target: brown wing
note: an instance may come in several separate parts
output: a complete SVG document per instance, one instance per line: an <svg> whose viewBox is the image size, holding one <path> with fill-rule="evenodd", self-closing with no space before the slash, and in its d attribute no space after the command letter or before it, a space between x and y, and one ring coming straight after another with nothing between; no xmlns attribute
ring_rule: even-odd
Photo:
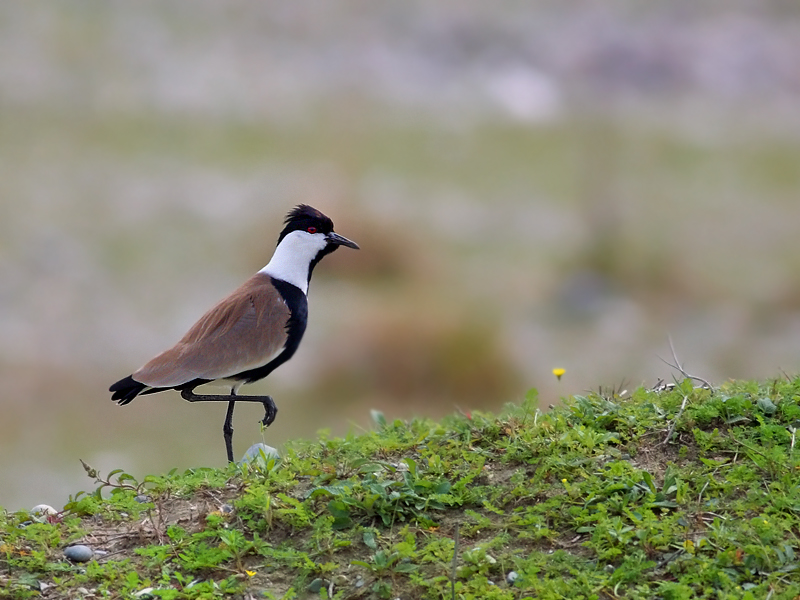
<svg viewBox="0 0 800 600"><path fill-rule="evenodd" d="M174 347L158 355L132 375L135 380L152 387L174 387L198 378L211 380L229 377L238 373L265 365L282 351L287 339L286 324L290 317L290 310L266 275L256 274L238 289L207 312Z"/></svg>

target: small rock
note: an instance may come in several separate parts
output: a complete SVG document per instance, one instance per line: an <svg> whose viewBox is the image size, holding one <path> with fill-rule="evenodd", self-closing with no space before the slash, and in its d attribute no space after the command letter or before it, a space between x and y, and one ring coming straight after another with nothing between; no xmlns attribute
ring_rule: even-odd
<svg viewBox="0 0 800 600"><path fill-rule="evenodd" d="M152 594L155 588L151 587L140 590L132 595L137 598L147 599L154 598Z"/></svg>
<svg viewBox="0 0 800 600"><path fill-rule="evenodd" d="M506 580L509 585L513 584L518 578L518 574L514 571L510 571L506 576Z"/></svg>
<svg viewBox="0 0 800 600"><path fill-rule="evenodd" d="M34 523L30 520L26 520L18 525L18 528L24 528Z"/></svg>
<svg viewBox="0 0 800 600"><path fill-rule="evenodd" d="M151 502L151 498L149 496L140 494L140 495L135 496L134 500L139 503L146 503Z"/></svg>
<svg viewBox="0 0 800 600"><path fill-rule="evenodd" d="M315 594L319 592L323 587L327 587L328 583L327 581L321 578L316 578L308 585L307 590L310 592Z"/></svg>
<svg viewBox="0 0 800 600"><path fill-rule="evenodd" d="M360 588L364 586L365 582L365 580L359 576L354 584L356 588Z"/></svg>
<svg viewBox="0 0 800 600"><path fill-rule="evenodd" d="M33 507L30 512L34 516L41 516L54 515L58 512L52 507L48 505L44 504L40 504Z"/></svg>
<svg viewBox="0 0 800 600"><path fill-rule="evenodd" d="M75 545L65 548L64 553L65 557L71 561L76 562L87 562L92 559L94 553L92 549L87 546L78 544L80 545Z"/></svg>
<svg viewBox="0 0 800 600"><path fill-rule="evenodd" d="M263 443L256 443L247 450L239 463L241 465L252 463L257 463L266 459L267 461L273 458L277 461L281 458L278 450Z"/></svg>
<svg viewBox="0 0 800 600"><path fill-rule="evenodd" d="M234 507L231 505L226 503L221 505L220 510L223 514L230 514L234 512Z"/></svg>

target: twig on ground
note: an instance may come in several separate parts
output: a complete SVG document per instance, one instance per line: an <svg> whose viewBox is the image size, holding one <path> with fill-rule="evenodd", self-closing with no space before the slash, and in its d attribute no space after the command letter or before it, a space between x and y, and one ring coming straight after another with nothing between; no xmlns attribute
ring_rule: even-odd
<svg viewBox="0 0 800 600"><path fill-rule="evenodd" d="M111 558L129 550L128 548L122 548L121 549L102 555L94 559L100 564L107 562Z"/></svg>
<svg viewBox="0 0 800 600"><path fill-rule="evenodd" d="M711 480L707 480L704 485L699 494L697 502L700 503L703 495Z"/></svg>
<svg viewBox="0 0 800 600"><path fill-rule="evenodd" d="M769 460L769 456L760 450L738 439L731 433L728 433L733 441L747 449Z"/></svg>
<svg viewBox="0 0 800 600"><path fill-rule="evenodd" d="M455 588L457 560L459 545L459 525L457 522L455 525L454 540L454 550L452 562L451 577L451 584L452 600L455 600L456 597Z"/></svg>
<svg viewBox="0 0 800 600"><path fill-rule="evenodd" d="M710 390L714 388L709 382L702 378L688 373L680 363L678 358L670 335L668 339L674 362L674 364L660 357L657 357L669 366L679 371L685 378L694 380L702 383L704 387Z"/></svg>
<svg viewBox="0 0 800 600"><path fill-rule="evenodd" d="M681 406L670 427L668 431L666 436L660 445L666 445L669 441L674 431L678 421L682 415L688 401L688 395L684 394L683 400Z"/></svg>

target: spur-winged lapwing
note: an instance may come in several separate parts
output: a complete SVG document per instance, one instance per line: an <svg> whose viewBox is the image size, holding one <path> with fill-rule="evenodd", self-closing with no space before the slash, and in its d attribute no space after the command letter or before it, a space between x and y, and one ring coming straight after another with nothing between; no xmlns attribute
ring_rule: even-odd
<svg viewBox="0 0 800 600"><path fill-rule="evenodd" d="M240 385L262 379L293 356L302 338L307 324L307 292L313 269L322 258L342 246L358 249L359 245L333 232L333 220L308 205L299 205L288 214L273 256L269 263L230 295L219 302L197 321L176 345L155 357L131 375L111 385L112 399L123 405L130 403L136 396L172 389L180 391L183 398L191 402L206 401L227 401L228 407L223 429L228 461L233 462L232 437L232 419L235 403L243 401L262 403L265 409L264 426L271 425L278 410L270 396L237 396ZM217 380L226 380L231 386L230 395L200 395L193 393L196 387Z"/></svg>

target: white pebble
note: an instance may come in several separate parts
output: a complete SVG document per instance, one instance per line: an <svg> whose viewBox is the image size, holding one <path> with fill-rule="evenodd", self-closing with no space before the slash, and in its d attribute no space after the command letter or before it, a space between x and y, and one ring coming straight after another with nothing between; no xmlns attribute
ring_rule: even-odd
<svg viewBox="0 0 800 600"><path fill-rule="evenodd" d="M40 504L33 507L30 511L31 514L35 516L39 516L54 515L58 512L52 507L48 505L44 504Z"/></svg>
<svg viewBox="0 0 800 600"><path fill-rule="evenodd" d="M280 455L277 449L262 443L256 443L247 450L239 464L241 465L262 460L262 452L267 461L273 458L276 460L280 459Z"/></svg>

